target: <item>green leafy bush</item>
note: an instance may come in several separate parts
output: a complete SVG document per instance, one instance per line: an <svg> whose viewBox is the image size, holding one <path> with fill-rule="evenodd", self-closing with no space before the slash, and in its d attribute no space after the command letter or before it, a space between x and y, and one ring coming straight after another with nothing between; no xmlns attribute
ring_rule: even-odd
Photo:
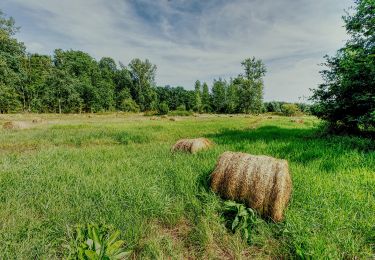
<svg viewBox="0 0 375 260"><path fill-rule="evenodd" d="M281 108L283 115L288 116L294 116L300 114L301 112L296 104L283 104Z"/></svg>
<svg viewBox="0 0 375 260"><path fill-rule="evenodd" d="M249 208L242 204L231 201L225 201L224 204L224 217L226 221L226 224L230 230L234 233L240 232L242 237L250 244L251 238L251 233L255 223L257 222L257 215L255 211Z"/></svg>
<svg viewBox="0 0 375 260"><path fill-rule="evenodd" d="M169 107L167 103L165 102L163 102L159 104L158 111L159 115L165 115L169 113Z"/></svg>
<svg viewBox="0 0 375 260"><path fill-rule="evenodd" d="M321 73L324 83L319 85L318 88L313 90L313 95L310 99L315 102L313 114L322 119L328 121L330 130L338 133L359 134L364 131L373 131L375 128L375 118L373 115L375 107L374 89L375 69L375 31L374 27L375 21L375 1L371 0L355 0L355 6L343 18L347 32L350 37L343 48L339 49L334 56L326 56L325 68Z"/></svg>
<svg viewBox="0 0 375 260"><path fill-rule="evenodd" d="M138 112L140 111L140 107L138 105L134 100L130 98L125 98L121 103L121 110L125 112Z"/></svg>
<svg viewBox="0 0 375 260"><path fill-rule="evenodd" d="M180 105L175 109L178 111L186 111L186 107L183 103L182 105Z"/></svg>
<svg viewBox="0 0 375 260"><path fill-rule="evenodd" d="M68 259L91 260L104 260L121 259L125 259L129 258L131 251L124 249L124 240L117 240L120 235L120 231L115 229L110 226L93 224L88 224L86 225L80 225L76 227L72 235L71 242L69 246L69 254Z"/></svg>

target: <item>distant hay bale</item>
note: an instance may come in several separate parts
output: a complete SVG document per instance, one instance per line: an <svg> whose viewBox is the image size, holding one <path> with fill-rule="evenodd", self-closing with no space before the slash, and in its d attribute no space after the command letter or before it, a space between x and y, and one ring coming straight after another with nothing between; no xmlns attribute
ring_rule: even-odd
<svg viewBox="0 0 375 260"><path fill-rule="evenodd" d="M275 221L281 221L283 218L283 213L289 201L292 188L292 184L287 161L265 156L256 156L243 153L226 152L221 155L211 176L211 186L212 190L222 196L223 198L245 203L249 207L257 211L260 215L272 218Z"/></svg>
<svg viewBox="0 0 375 260"><path fill-rule="evenodd" d="M17 121L8 121L4 123L3 126L4 129L12 130L15 129L26 129L30 127L30 126L27 122Z"/></svg>
<svg viewBox="0 0 375 260"><path fill-rule="evenodd" d="M209 139L205 138L197 138L195 139L182 139L178 141L177 142L172 148L172 152L181 151L188 152L193 154L199 151L208 149L213 146L213 144Z"/></svg>

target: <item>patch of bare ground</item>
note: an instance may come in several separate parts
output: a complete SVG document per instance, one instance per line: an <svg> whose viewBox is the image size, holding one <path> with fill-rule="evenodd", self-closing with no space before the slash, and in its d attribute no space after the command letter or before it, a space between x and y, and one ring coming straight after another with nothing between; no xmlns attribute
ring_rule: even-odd
<svg viewBox="0 0 375 260"><path fill-rule="evenodd" d="M38 149L38 145L36 144L4 144L0 145L0 153L24 153L36 151Z"/></svg>
<svg viewBox="0 0 375 260"><path fill-rule="evenodd" d="M202 221L195 226L191 225L185 218L174 225L167 225L157 221L152 222L149 229L143 233L147 234L139 243L132 256L132 259L188 259L192 260L199 259L222 259L226 260L237 259L273 259L262 248L255 246L250 246L241 238L239 234L231 234L223 226L218 223L210 223L206 220Z"/></svg>
<svg viewBox="0 0 375 260"><path fill-rule="evenodd" d="M31 123L24 121L8 121L3 124L3 129L10 130L16 130L27 129L32 127Z"/></svg>

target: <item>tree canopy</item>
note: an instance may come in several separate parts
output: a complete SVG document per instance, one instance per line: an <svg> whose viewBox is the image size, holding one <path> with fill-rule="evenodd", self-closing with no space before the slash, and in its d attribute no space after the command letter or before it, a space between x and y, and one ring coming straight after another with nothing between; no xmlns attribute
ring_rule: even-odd
<svg viewBox="0 0 375 260"><path fill-rule="evenodd" d="M313 91L312 100L316 102L312 112L319 117L328 121L331 125L331 129L352 132L357 132L360 130L370 130L375 128L375 0L355 0L356 5L354 9L354 14L348 14L343 17L346 25L346 30L350 37L344 47L337 51L336 55L332 57L326 56L325 68L321 73L325 82Z"/></svg>

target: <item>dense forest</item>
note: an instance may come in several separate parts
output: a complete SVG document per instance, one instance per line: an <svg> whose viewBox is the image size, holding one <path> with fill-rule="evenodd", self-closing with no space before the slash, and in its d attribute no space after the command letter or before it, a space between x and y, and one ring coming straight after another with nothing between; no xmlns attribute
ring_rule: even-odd
<svg viewBox="0 0 375 260"><path fill-rule="evenodd" d="M242 63L244 72L229 80L218 79L214 81L211 87L205 82L196 81L194 90L187 90L180 86L156 86L155 79L157 67L148 60L133 59L127 66L121 63L117 64L113 58L104 57L97 61L87 53L81 51L56 49L52 56L31 53L27 53L25 45L14 37L18 30L13 18L8 18L0 12L0 113L23 112L54 113L70 113L116 111L134 112L143 111L158 111L165 114L170 110L183 110L199 112L230 113L260 113L266 111L281 112L282 106L280 102L263 103L263 77L267 71L262 61L254 58L245 59ZM300 104L300 109L305 110L306 106Z"/></svg>

